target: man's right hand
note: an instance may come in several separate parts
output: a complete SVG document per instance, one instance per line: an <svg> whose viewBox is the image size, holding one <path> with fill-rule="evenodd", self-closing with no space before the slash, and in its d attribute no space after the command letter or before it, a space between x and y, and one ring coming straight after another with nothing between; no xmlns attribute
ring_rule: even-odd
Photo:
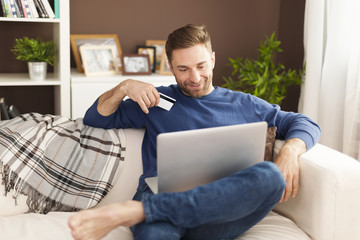
<svg viewBox="0 0 360 240"><path fill-rule="evenodd" d="M126 96L127 96L134 101L137 102L140 107L145 114L149 114L149 108L153 107L158 105L160 100L160 96L156 88L151 84L135 80L128 79L122 82L114 88L106 92L100 96L98 103L97 109L100 114L104 116L107 116L111 114L115 111Z"/></svg>
<svg viewBox="0 0 360 240"><path fill-rule="evenodd" d="M138 103L138 104L144 113L147 114L149 113L149 108L159 105L160 97L159 93L155 87L151 84L135 80L126 80L125 82L124 80L123 88L125 92L126 96L127 96L132 100Z"/></svg>

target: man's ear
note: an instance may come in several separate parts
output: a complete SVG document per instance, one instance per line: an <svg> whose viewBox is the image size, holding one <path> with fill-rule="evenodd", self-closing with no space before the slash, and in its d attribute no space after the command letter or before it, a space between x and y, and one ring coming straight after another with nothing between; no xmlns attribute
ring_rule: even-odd
<svg viewBox="0 0 360 240"><path fill-rule="evenodd" d="M215 65L215 52L212 52L212 57L211 55L212 63L212 69L214 69Z"/></svg>

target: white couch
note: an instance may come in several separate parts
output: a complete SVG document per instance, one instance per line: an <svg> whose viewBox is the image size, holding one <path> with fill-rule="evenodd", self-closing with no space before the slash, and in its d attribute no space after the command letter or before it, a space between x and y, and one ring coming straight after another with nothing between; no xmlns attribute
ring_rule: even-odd
<svg viewBox="0 0 360 240"><path fill-rule="evenodd" d="M298 196L285 203L278 204L274 210L262 221L237 239L243 240L255 240L270 239L278 240L305 239L328 240L356 240L360 238L360 163L345 155L324 146L317 144L314 148L301 156L300 163L301 170L300 179L300 188ZM27 209L25 202L26 196L21 196L16 207L12 198L0 195L0 240L24 239L29 240L49 239L56 240L72 239L67 224L68 217L75 213L53 212L46 215L34 214L23 214ZM127 148L124 167L119 175L116 183L110 193L97 205L99 206L132 198L138 182L138 178L142 171L141 162L141 144L144 130L125 129ZM105 239L132 240L132 235L129 229L124 227L119 227L107 235ZM281 141L276 141L275 152L281 147Z"/></svg>

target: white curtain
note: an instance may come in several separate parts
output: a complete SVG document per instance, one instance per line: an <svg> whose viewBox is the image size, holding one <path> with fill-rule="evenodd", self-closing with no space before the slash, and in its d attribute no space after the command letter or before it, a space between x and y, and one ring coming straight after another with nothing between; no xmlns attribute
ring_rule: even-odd
<svg viewBox="0 0 360 240"><path fill-rule="evenodd" d="M322 130L322 135L320 143L341 151L355 158L360 160L360 0L306 0L304 36L306 71L306 76L302 87L299 107L299 111L309 116L319 124Z"/></svg>

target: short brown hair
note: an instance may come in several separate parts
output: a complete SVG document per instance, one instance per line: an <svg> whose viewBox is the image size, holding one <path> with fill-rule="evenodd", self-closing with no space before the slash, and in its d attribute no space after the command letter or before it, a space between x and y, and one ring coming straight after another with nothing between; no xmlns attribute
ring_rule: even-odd
<svg viewBox="0 0 360 240"><path fill-rule="evenodd" d="M198 26L193 24L189 24L176 30L169 34L165 47L167 56L170 63L172 59L172 54L173 50L187 48L192 47L198 44L204 44L208 51L212 53L211 41L210 36L204 25Z"/></svg>

